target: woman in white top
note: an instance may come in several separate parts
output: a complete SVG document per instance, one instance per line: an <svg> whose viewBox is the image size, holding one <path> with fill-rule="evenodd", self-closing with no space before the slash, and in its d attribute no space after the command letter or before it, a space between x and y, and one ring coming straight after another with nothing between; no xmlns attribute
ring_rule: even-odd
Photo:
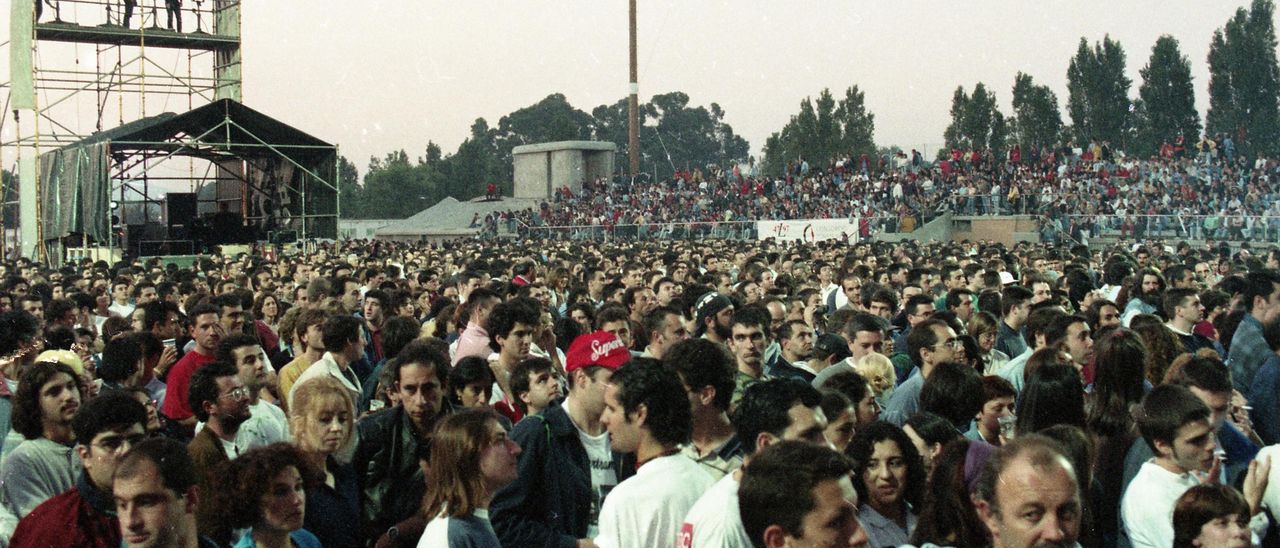
<svg viewBox="0 0 1280 548"><path fill-rule="evenodd" d="M463 409L440 421L433 436L426 496L424 500L424 515L432 517L418 544L419 548L467 547L472 548L501 548L489 520L488 509L494 493L517 477L517 458L521 451L520 446L507 437L496 412L487 407Z"/></svg>

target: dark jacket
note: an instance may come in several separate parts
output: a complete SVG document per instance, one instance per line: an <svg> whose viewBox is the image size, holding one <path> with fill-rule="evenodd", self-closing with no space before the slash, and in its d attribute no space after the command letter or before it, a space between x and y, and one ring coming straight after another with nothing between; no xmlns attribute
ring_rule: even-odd
<svg viewBox="0 0 1280 548"><path fill-rule="evenodd" d="M211 429L205 428L199 431L188 445L188 452L192 459L201 493L213 493L220 479L214 477L214 471L219 464L231 460L224 450L221 442ZM200 504L196 512L198 530L221 541L231 532L221 524L212 504Z"/></svg>
<svg viewBox="0 0 1280 548"><path fill-rule="evenodd" d="M540 414L527 417L514 427L510 437L523 448L519 458L517 479L496 493L491 505L491 519L496 533L504 546L541 547L573 547L577 539L586 537L591 516L593 493L588 455L579 438L578 431L563 408L554 404ZM619 483L634 473L634 461L615 452L613 462Z"/></svg>
<svg viewBox="0 0 1280 548"><path fill-rule="evenodd" d="M360 490L360 503L364 528L363 539L370 544L389 528L412 515L420 509L425 490L424 478L418 456L418 445L429 442L419 439L409 416L398 406L368 416L357 422L358 440L352 463Z"/></svg>

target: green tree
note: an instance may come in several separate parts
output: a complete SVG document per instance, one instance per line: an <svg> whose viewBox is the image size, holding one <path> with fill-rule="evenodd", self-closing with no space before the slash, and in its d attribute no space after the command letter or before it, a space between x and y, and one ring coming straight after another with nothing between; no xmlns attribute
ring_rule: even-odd
<svg viewBox="0 0 1280 548"><path fill-rule="evenodd" d="M831 160L842 157L855 158L863 154L873 157L877 154L874 138L874 115L866 110L864 93L855 85L847 89L843 98L836 102L828 89L822 90L816 102L807 97L801 100L800 109L781 130L772 134L766 141L764 149L763 172L777 174L785 171L789 163L806 160L812 165L824 165Z"/></svg>
<svg viewBox="0 0 1280 548"><path fill-rule="evenodd" d="M1143 80L1139 88L1139 99L1135 105L1135 125L1137 141L1134 152L1142 156L1157 154L1160 144L1166 141L1172 143L1179 134L1189 143L1195 142L1200 132L1200 119L1195 107L1195 97L1190 64L1186 56L1181 53L1178 41L1168 34L1157 39L1147 65L1139 71Z"/></svg>
<svg viewBox="0 0 1280 548"><path fill-rule="evenodd" d="M350 219L366 218L363 201L363 189L359 183L359 176L355 165L345 157L339 156L338 175L340 217Z"/></svg>
<svg viewBox="0 0 1280 548"><path fill-rule="evenodd" d="M868 154L877 149L874 139L874 115L867 110L865 104L865 94L855 85L847 89L844 97L839 101L836 113L837 123L839 127L839 143L837 150L846 151L852 156L859 156L864 153Z"/></svg>
<svg viewBox="0 0 1280 548"><path fill-rule="evenodd" d="M519 109L502 117L499 121L493 137L503 171L502 181L512 180L512 149L520 145L569 140L586 140L591 138L592 119L590 115L572 106L563 94L555 93L530 106Z"/></svg>
<svg viewBox="0 0 1280 548"><path fill-rule="evenodd" d="M406 218L432 205L444 197L443 193L435 187L429 175L429 169L424 163L415 164L410 161L404 150L388 153L384 159L372 158L364 181L363 202L365 206L363 214L369 218Z"/></svg>
<svg viewBox="0 0 1280 548"><path fill-rule="evenodd" d="M953 101L951 109L952 121L944 133L944 139L948 148L957 148L969 150L990 148L998 154L1002 153L1006 144L1008 129L1004 115L999 111L994 93L988 90L984 84L979 82L975 86L972 94L967 94L963 86L958 86L953 95Z"/></svg>
<svg viewBox="0 0 1280 548"><path fill-rule="evenodd" d="M732 126L724 122L725 113L718 104L712 103L706 107L689 105L689 96L681 91L656 95L639 106L640 129L639 134L642 172L655 171L656 177L666 177L672 174L674 169L701 167L711 164L726 166L730 163L746 160L749 154L749 143L734 132ZM619 170L623 171L629 148L628 140L629 118L626 98L610 105L600 105L592 110L592 134L598 140L613 142L618 145Z"/></svg>
<svg viewBox="0 0 1280 548"><path fill-rule="evenodd" d="M1215 31L1211 41L1208 59L1210 74L1210 106L1206 118L1207 131L1213 133L1226 133L1238 138L1235 145L1246 153L1254 151L1266 154L1280 153L1280 70L1277 66L1277 40L1273 23L1274 5L1270 0L1254 0L1249 10L1240 7L1223 28Z"/></svg>
<svg viewBox="0 0 1280 548"><path fill-rule="evenodd" d="M1121 146L1127 144L1131 125L1130 116L1131 104L1128 93L1132 81L1125 76L1125 54L1122 46L1107 35L1091 49L1086 39L1082 37L1075 56L1071 59L1068 69L1068 112L1073 124L1072 130L1076 139L1083 143L1093 139L1108 141Z"/></svg>
<svg viewBox="0 0 1280 548"><path fill-rule="evenodd" d="M497 140L497 132L490 128L484 118L477 118L471 127L470 137L461 144L457 152L441 162L440 169L429 170L428 177L436 182L432 185L444 188L443 194L461 200L467 200L484 193L489 183L496 183L504 194L511 195L513 191L511 177L507 176L510 171L509 167L503 164ZM423 164L429 168L432 164L428 161Z"/></svg>
<svg viewBox="0 0 1280 548"><path fill-rule="evenodd" d="M1056 145L1062 130L1062 122L1057 97L1048 86L1035 84L1031 75L1020 72L1016 75L1012 93L1013 116L1010 125L1014 141L1027 150Z"/></svg>

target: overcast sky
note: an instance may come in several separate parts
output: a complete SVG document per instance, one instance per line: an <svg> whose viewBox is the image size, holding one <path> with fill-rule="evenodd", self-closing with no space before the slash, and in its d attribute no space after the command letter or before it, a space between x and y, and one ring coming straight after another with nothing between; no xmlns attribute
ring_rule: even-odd
<svg viewBox="0 0 1280 548"><path fill-rule="evenodd" d="M965 2L830 0L639 1L639 77L642 100L674 89L686 92L695 106L719 102L733 128L750 142L753 153L798 110L799 101L829 86L837 96L854 83L866 92L867 107L876 115L876 143L931 150L940 147L953 89L982 81L994 89L1006 114L1014 75L1021 70L1053 88L1065 113L1067 65L1082 35L1092 43L1109 33L1125 47L1134 97L1152 45L1161 33L1175 36L1191 62L1200 114L1207 108L1207 54L1210 37L1245 0L1217 0L1192 2L1067 0ZM333 143L364 172L371 156L402 148L412 157L421 156L429 139L454 152L477 116L495 125L501 116L559 91L583 111L624 98L627 88L627 2L623 0L245 0L243 14L244 101L249 105ZM7 5L1 19L7 29Z"/></svg>

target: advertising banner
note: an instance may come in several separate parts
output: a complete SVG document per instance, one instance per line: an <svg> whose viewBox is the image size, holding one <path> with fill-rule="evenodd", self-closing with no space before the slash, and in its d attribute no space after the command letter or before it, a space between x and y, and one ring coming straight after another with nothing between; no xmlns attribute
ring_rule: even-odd
<svg viewBox="0 0 1280 548"><path fill-rule="evenodd" d="M858 241L859 217L834 219L809 219L774 221L757 221L757 237L761 240L769 238L774 238L780 241L797 241L812 242L828 240L846 240L850 242Z"/></svg>

